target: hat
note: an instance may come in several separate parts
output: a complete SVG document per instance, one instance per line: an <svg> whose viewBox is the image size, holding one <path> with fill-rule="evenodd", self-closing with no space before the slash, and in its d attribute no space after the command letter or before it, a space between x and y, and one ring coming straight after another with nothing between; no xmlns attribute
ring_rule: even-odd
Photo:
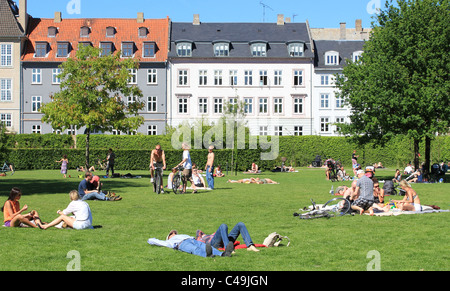
<svg viewBox="0 0 450 291"><path fill-rule="evenodd" d="M211 144L208 149L211 150L215 149L214 148L213 144L212 146Z"/></svg>
<svg viewBox="0 0 450 291"><path fill-rule="evenodd" d="M360 169L360 170L357 171L357 175L366 173L364 171Z"/></svg>
<svg viewBox="0 0 450 291"><path fill-rule="evenodd" d="M177 231L175 230L171 230L167 236L166 235L166 240L169 240L169 236L173 234L177 234Z"/></svg>

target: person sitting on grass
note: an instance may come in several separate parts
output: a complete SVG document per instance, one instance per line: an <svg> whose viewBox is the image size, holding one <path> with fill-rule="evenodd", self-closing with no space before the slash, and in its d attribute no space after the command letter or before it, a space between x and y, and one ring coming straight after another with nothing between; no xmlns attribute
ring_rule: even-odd
<svg viewBox="0 0 450 291"><path fill-rule="evenodd" d="M392 201L397 203L399 209L403 211L422 211L422 208L420 200L417 193L416 192L406 180L402 180L400 183L400 187L407 192L405 194L403 200L392 200Z"/></svg>
<svg viewBox="0 0 450 291"><path fill-rule="evenodd" d="M373 190L373 183L372 179L366 176L364 170L358 170L357 173L358 179L356 183L356 189L355 191L358 198L352 202L351 208L359 212L361 216L365 211L370 209L374 201Z"/></svg>
<svg viewBox="0 0 450 291"><path fill-rule="evenodd" d="M79 230L84 229L93 229L92 222L92 214L89 206L86 202L81 200L77 191L78 190L72 190L69 194L71 202L66 209L62 211L58 210L57 212L60 216L51 222L47 224L43 225L38 224L39 228L44 229L55 226L63 222L69 227L75 229ZM76 217L71 217L67 216L72 212Z"/></svg>
<svg viewBox="0 0 450 291"><path fill-rule="evenodd" d="M29 213L24 215L23 212L27 211L28 207L29 206L25 205L21 209L19 201L22 195L21 189L14 187L10 192L8 199L4 204L1 210L4 214L4 227L20 227L24 226L36 228L41 221L40 220L37 211L33 210Z"/></svg>
<svg viewBox="0 0 450 291"><path fill-rule="evenodd" d="M94 199L105 201L118 201L122 199L122 197L118 196L108 196L103 193L103 192L95 190L93 185L92 185L91 181L93 177L92 173L88 171L88 172L85 173L85 179L82 180L79 184L78 189L78 193L81 198L81 200L96 200Z"/></svg>

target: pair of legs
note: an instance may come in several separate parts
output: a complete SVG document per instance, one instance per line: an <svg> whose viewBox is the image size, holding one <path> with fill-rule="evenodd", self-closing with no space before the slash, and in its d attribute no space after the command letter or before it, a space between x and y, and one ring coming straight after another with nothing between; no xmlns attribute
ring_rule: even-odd
<svg viewBox="0 0 450 291"><path fill-rule="evenodd" d="M37 211L33 210L29 213L24 215L20 214L15 216L10 222L10 227L19 227L21 223L30 227L37 228L38 226L37 227L38 222L35 220L39 220L39 217ZM35 223L30 222L32 221L35 221Z"/></svg>
<svg viewBox="0 0 450 291"><path fill-rule="evenodd" d="M204 242L198 241L194 239L186 239L179 244L178 249L180 251L199 256L203 257L214 256L222 256L223 253L214 247L209 246L209 248Z"/></svg>
<svg viewBox="0 0 450 291"><path fill-rule="evenodd" d="M214 179L213 175L214 171L214 167L207 166L206 172L206 176L208 187L212 189L213 191L214 187Z"/></svg>
<svg viewBox="0 0 450 291"><path fill-rule="evenodd" d="M45 225L41 225L40 228L42 229L46 229L50 227L57 225L63 221L71 228L73 228L74 224L75 220L76 221L75 217L70 217L64 214L60 214L60 216L51 222Z"/></svg>
<svg viewBox="0 0 450 291"><path fill-rule="evenodd" d="M240 222L234 226L232 230L228 234L228 226L225 224L220 225L210 242L212 247L218 248L223 246L227 246L230 241L234 243L240 234L244 240L244 242L249 249L254 251L258 251L254 246L254 244L244 223Z"/></svg>
<svg viewBox="0 0 450 291"><path fill-rule="evenodd" d="M192 169L184 169L183 172L183 180L184 178L183 187L183 193L186 193L187 181L188 181L188 179L191 184L192 189L193 187L193 193L197 193L196 187L194 181L193 183L192 174Z"/></svg>

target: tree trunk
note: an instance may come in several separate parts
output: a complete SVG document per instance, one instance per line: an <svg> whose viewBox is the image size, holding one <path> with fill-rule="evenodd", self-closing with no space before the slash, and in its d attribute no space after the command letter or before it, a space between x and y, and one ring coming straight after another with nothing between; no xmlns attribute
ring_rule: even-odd
<svg viewBox="0 0 450 291"><path fill-rule="evenodd" d="M91 129L87 128L86 133L86 144L85 161L85 171L88 171L89 167L89 150L90 134L90 130Z"/></svg>
<svg viewBox="0 0 450 291"><path fill-rule="evenodd" d="M420 157L419 150L419 146L420 140L415 138L414 139L414 168L415 170L419 169L419 155Z"/></svg>
<svg viewBox="0 0 450 291"><path fill-rule="evenodd" d="M425 157L424 174L427 178L430 172L431 153L431 138L427 136L425 138Z"/></svg>

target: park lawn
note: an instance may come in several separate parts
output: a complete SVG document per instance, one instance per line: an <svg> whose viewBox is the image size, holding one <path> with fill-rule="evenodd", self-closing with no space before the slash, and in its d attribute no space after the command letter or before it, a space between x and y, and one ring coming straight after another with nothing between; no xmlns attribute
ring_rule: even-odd
<svg viewBox="0 0 450 291"><path fill-rule="evenodd" d="M350 185L350 181L333 183L326 180L323 169L300 168L298 173L280 173L264 172L258 176L272 179L280 183L276 185L236 184L226 183L227 179L243 179L250 175L239 174L215 179L216 191L201 190L196 194L176 195L171 191L158 195L151 191L148 171L118 171L123 174L142 175L140 179L111 178L102 180L105 190L112 190L123 197L122 201L115 202L89 201L96 229L79 231L66 229L48 229L48 230L0 227L0 270L43 270L64 271L71 265L72 251L78 251L82 270L105 270L126 271L139 270L162 271L290 271L313 270L348 270L365 271L373 265L374 253L378 255L380 270L450 270L450 238L448 228L450 213L441 213L379 217L348 215L331 219L301 220L292 214L310 203L311 197L318 203L324 203L332 197L329 193L331 186ZM223 223L228 224L230 229L240 220L246 224L254 243L261 243L272 231L290 237L291 245L274 248L261 248L259 253L238 249L232 258L202 258L162 247L150 246L146 240L153 237L164 239L171 229L194 236L197 229L212 233ZM48 222L57 217L56 210L65 208L69 202L69 190L77 189L80 179L76 170L68 170L71 177L64 179L57 170L36 170L32 171L17 171L13 176L0 177L0 202L4 203L12 187L20 187L23 193L20 203L38 211L43 221ZM425 205L437 205L444 209L450 209L450 183L436 184L412 184ZM376 172L378 179L391 178L394 173L394 169L383 169Z"/></svg>

